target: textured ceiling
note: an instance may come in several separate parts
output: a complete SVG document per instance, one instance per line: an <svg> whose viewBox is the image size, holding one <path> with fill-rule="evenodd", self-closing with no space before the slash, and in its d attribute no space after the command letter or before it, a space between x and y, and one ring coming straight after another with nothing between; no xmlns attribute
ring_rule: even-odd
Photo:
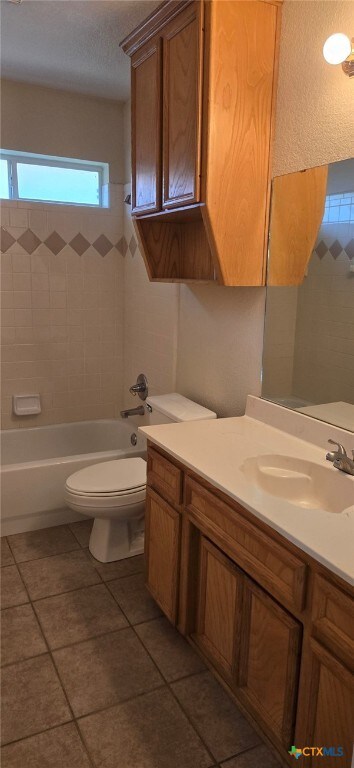
<svg viewBox="0 0 354 768"><path fill-rule="evenodd" d="M124 100L128 98L130 89L129 60L119 47L119 42L142 20L161 3L157 0L25 0L19 5L1 0L1 73L4 78L109 98Z"/></svg>

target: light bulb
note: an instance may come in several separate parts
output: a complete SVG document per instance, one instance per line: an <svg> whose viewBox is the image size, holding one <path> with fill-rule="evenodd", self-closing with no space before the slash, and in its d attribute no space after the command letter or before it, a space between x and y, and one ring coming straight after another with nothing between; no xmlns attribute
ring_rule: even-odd
<svg viewBox="0 0 354 768"><path fill-rule="evenodd" d="M335 33L327 39L323 47L323 55L325 59L329 64L336 65L342 63L351 54L352 48L350 39L344 33Z"/></svg>

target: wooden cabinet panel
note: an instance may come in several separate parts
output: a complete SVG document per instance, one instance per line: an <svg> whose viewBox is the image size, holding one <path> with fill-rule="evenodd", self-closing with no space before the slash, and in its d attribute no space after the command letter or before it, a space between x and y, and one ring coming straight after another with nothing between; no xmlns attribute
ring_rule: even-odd
<svg viewBox="0 0 354 768"><path fill-rule="evenodd" d="M233 677L235 663L237 634L237 625L239 621L239 614L242 584L242 577L235 566L215 547L206 538L200 537L200 556L199 589L196 630L194 636L194 640L216 667L221 669L224 677L229 678Z"/></svg>
<svg viewBox="0 0 354 768"><path fill-rule="evenodd" d="M249 580L245 579L242 620L242 630L238 690L241 699L252 712L263 721L281 743L286 747L291 743L293 735L298 676L301 633L301 625L264 592Z"/></svg>
<svg viewBox="0 0 354 768"><path fill-rule="evenodd" d="M153 491L148 488L147 493L145 520L145 550L147 574L147 585L152 595L171 622L176 624L177 614L180 545L180 530L181 524L180 515L165 502Z"/></svg>
<svg viewBox="0 0 354 768"><path fill-rule="evenodd" d="M164 31L164 52L163 59L164 79L163 108L163 207L174 207L197 202L200 198L199 185L200 151L200 118L201 106L200 102L201 80L201 45L200 14L202 7L200 3L193 3L168 24Z"/></svg>
<svg viewBox="0 0 354 768"><path fill-rule="evenodd" d="M162 83L161 60L161 38L144 45L132 58L132 213L139 214L161 210L161 99Z"/></svg>
<svg viewBox="0 0 354 768"><path fill-rule="evenodd" d="M308 711L302 712L304 744L338 748L340 745L344 751L344 756L338 761L343 768L351 768L353 752L354 704L354 686L352 674L315 640L310 640L310 649L306 652L307 662L304 669L304 675L310 678L310 687L307 699ZM304 764L318 767L324 761L314 756L310 761L307 757Z"/></svg>
<svg viewBox="0 0 354 768"><path fill-rule="evenodd" d="M206 534L219 539L221 548L226 548L227 553L243 568L253 577L260 581L265 588L278 599L286 602L286 604L299 610L303 609L306 580L306 565L299 559L249 522L237 512L235 508L230 506L219 499L193 479L186 477L186 508L202 528Z"/></svg>
<svg viewBox="0 0 354 768"><path fill-rule="evenodd" d="M205 162L203 156L203 199L206 204L205 217L207 226L213 234L219 259L219 269L223 285L261 285L265 279L270 183L270 155L272 132L272 113L276 87L275 76L276 44L279 9L267 2L249 2L234 0L230 2L218 1L207 3L209 36L208 45L210 62L207 93L209 114L208 139Z"/></svg>
<svg viewBox="0 0 354 768"><path fill-rule="evenodd" d="M317 639L341 660L354 673L354 605L351 597L317 574L314 579L314 584L312 604L312 634Z"/></svg>
<svg viewBox="0 0 354 768"><path fill-rule="evenodd" d="M148 454L147 471L147 483L158 492L168 501L177 506L179 506L182 500L182 473L180 469L153 449L149 448Z"/></svg>

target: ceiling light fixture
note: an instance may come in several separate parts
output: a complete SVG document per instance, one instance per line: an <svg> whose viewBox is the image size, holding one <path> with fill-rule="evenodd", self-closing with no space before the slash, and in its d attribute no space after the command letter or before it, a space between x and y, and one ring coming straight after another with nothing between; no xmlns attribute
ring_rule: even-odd
<svg viewBox="0 0 354 768"><path fill-rule="evenodd" d="M323 48L323 55L328 64L335 65L342 64L342 68L345 74L350 77L354 76L354 37L352 40L346 35L342 33L334 33L325 42Z"/></svg>

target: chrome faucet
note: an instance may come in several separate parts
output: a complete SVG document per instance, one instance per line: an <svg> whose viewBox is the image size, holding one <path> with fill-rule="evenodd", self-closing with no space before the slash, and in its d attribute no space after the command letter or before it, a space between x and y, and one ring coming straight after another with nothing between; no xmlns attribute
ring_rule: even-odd
<svg viewBox="0 0 354 768"><path fill-rule="evenodd" d="M326 453L326 459L332 462L334 467L350 475L354 475L354 451L352 451L353 459L348 456L345 449L342 445L331 439L329 439L328 442L333 445L337 446L337 450Z"/></svg>
<svg viewBox="0 0 354 768"><path fill-rule="evenodd" d="M145 400L148 395L148 383L145 374L139 374L136 383L129 388L129 392L134 396L137 394L139 395L140 399Z"/></svg>
<svg viewBox="0 0 354 768"><path fill-rule="evenodd" d="M119 411L122 418L128 418L129 416L138 415L144 416L145 414L145 410L144 406L138 406L138 407Z"/></svg>

